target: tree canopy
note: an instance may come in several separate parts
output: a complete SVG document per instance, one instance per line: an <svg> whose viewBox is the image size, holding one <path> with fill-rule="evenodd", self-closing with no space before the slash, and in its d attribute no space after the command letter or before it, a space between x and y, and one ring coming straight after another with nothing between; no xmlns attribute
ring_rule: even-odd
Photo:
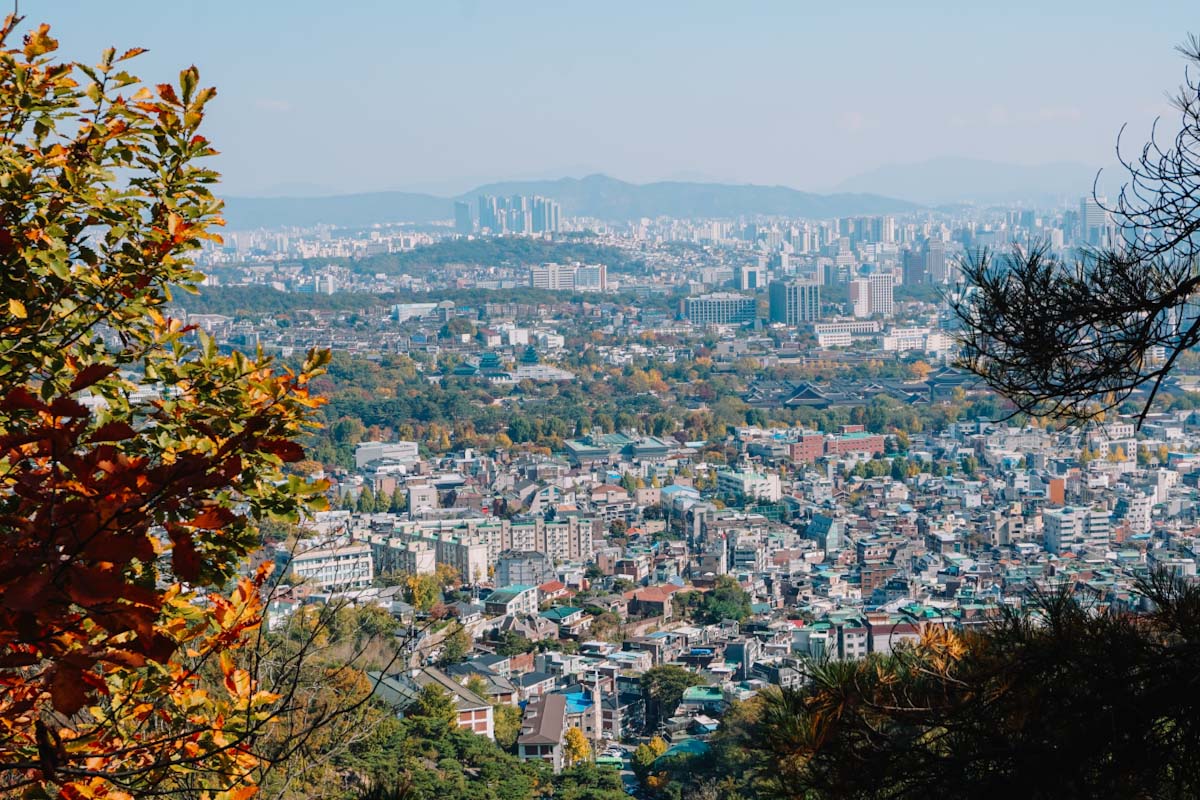
<svg viewBox="0 0 1200 800"><path fill-rule="evenodd" d="M1088 243L1078 255L1060 256L1044 244L999 254L985 253L966 259L962 265L965 288L950 299L952 307L962 323L962 364L1015 404L1015 413L1054 417L1072 422L1092 420L1136 396L1143 421L1163 383L1184 353L1200 344L1200 320L1188 305L1200 286L1195 266L1200 246L1200 78L1190 71L1174 99L1181 121L1173 141L1163 144L1153 136L1133 157L1125 157L1118 142L1118 154L1127 175L1117 202L1109 206L1097 199L1111 219L1116 235ZM1193 38L1181 50L1191 67L1200 66L1200 40Z"/></svg>
<svg viewBox="0 0 1200 800"><path fill-rule="evenodd" d="M181 71L177 84L144 85L125 68L142 50L105 51L95 65L57 61L48 25L34 27L14 46L20 19L10 15L0 30L0 265L0 785L6 794L114 797L169 795L233 798L249 795L260 760L256 745L295 695L263 686L240 651L261 637L263 571L249 571L245 558L259 543L259 520L295 520L303 507L321 507L323 487L284 473L304 456L295 439L309 427L317 402L307 385L320 372L326 357L313 353L296 372L275 369L266 357L220 354L214 341L161 313L173 294L200 282L191 257L220 222L221 204L209 190L217 176L203 161L216 152L199 130L214 89L202 87L195 67Z"/></svg>

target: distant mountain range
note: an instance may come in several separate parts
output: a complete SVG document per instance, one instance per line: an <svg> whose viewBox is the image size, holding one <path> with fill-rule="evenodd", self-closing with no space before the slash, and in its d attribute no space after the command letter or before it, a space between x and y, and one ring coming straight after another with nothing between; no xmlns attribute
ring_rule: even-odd
<svg viewBox="0 0 1200 800"><path fill-rule="evenodd" d="M873 192L890 196L904 197L924 205L1015 203L1046 206L1077 202L1079 198L1091 194L1098 168L1074 162L1056 162L1037 165L1021 165L966 158L940 158L917 163L888 165L868 171L840 183L833 189L840 192ZM1101 175L1101 194L1115 194L1119 173L1107 168Z"/></svg>
<svg viewBox="0 0 1200 800"><path fill-rule="evenodd" d="M474 202L478 195L544 195L560 202L564 215L593 217L613 221L665 215L675 217L730 217L759 214L819 218L842 216L900 213L918 208L917 203L863 192L809 193L782 186L737 185L714 183L672 182L633 184L599 174L581 178L491 183L454 198L407 192L382 192L323 197L228 198L225 217L231 230L324 224L348 226L388 222L427 222L452 219L454 199Z"/></svg>

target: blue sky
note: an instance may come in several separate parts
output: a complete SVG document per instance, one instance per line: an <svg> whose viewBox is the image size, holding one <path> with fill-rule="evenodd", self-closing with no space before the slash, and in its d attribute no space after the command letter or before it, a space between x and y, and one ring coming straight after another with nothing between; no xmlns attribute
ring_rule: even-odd
<svg viewBox="0 0 1200 800"><path fill-rule="evenodd" d="M1030 164L1069 160L1096 166L1109 161L1116 132L1124 121L1141 138L1182 76L1183 61L1172 49L1200 24L1194 1L922 2L666 2L547 2L444 0L439 2L230 0L25 0L20 6L28 21L50 21L67 57L91 61L105 45L151 49L134 63L137 73L157 83L192 62L220 92L209 125L230 194L414 189L449 194L488 180L605 173L628 180L703 179L775 184L820 191L875 166L956 155Z"/></svg>

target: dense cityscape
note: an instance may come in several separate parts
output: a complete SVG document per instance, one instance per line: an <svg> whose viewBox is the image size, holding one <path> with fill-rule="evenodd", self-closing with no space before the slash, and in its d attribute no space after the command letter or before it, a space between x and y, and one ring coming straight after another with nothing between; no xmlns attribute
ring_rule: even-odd
<svg viewBox="0 0 1200 800"><path fill-rule="evenodd" d="M245 3L67 2L54 21L26 18L17 4L0 25L0 796L33 800L1114 800L1200 797L1200 257L1200 37L1184 35L1195 11L1174 0L1127 6L1103 0L1036 6L748 3Z"/></svg>
<svg viewBox="0 0 1200 800"><path fill-rule="evenodd" d="M768 686L801 687L813 664L889 653L933 625L969 631L1062 586L1095 609L1138 610L1137 577L1157 568L1195 575L1200 429L1187 370L1179 371L1140 430L1127 418L1062 430L1018 413L956 365L958 264L1016 245L1062 251L1108 243L1116 234L1102 197L1057 210L991 208L832 219L641 219L618 224L566 217L545 197L481 198L457 205L455 224L410 234L403 227L236 232L227 247L206 251L207 286L177 313L230 348L257 346L286 359L318 346L335 352L323 392L330 400L301 469L328 482L333 510L315 514L267 548L288 588L271 600L273 626L309 603L380 607L402 622L405 668L374 676L400 713L432 682L453 693L460 725L559 771L580 758L567 733L582 730L590 752L621 769L630 794L653 782L656 761L706 752L725 712ZM644 689L656 670L684 670L681 687L664 705Z"/></svg>

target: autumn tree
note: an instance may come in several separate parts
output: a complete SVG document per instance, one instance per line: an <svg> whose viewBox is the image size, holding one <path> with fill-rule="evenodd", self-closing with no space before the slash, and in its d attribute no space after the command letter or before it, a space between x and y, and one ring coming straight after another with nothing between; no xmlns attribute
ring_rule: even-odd
<svg viewBox="0 0 1200 800"><path fill-rule="evenodd" d="M522 721L522 716L520 708L504 703L496 703L493 707L495 737L497 744L506 749L511 749L515 744L519 734Z"/></svg>
<svg viewBox="0 0 1200 800"><path fill-rule="evenodd" d="M440 595L440 586L436 575L427 574L419 575L410 575L405 579L410 601L414 607L421 611L430 611L437 602Z"/></svg>
<svg viewBox="0 0 1200 800"><path fill-rule="evenodd" d="M592 752L590 743L581 729L577 727L570 727L565 734L564 747L564 757L567 765L571 766L589 760Z"/></svg>
<svg viewBox="0 0 1200 800"><path fill-rule="evenodd" d="M296 522L304 508L323 508L323 486L283 472L305 456L296 439L309 429L317 402L307 388L328 358L314 352L297 372L276 369L263 355L222 354L212 338L167 316L165 307L177 291L192 291L202 278L192 257L220 223L221 202L210 191L218 176L203 161L216 152L199 130L215 90L201 86L196 68L184 69L177 84L143 85L124 65L142 51L105 51L97 64L60 62L48 26L33 28L14 46L21 20L10 15L0 29L0 563L0 792L7 796L247 798L281 749L263 750L274 726L297 709L300 660L265 674L256 644L264 638L263 598L268 572L249 570L246 557L260 544L260 521ZM296 730L295 744L329 717L321 710Z"/></svg>
<svg viewBox="0 0 1200 800"><path fill-rule="evenodd" d="M664 739L658 736L654 736L649 741L638 745L635 749L631 759L633 770L644 785L651 773L655 761L667 751L668 746Z"/></svg>

